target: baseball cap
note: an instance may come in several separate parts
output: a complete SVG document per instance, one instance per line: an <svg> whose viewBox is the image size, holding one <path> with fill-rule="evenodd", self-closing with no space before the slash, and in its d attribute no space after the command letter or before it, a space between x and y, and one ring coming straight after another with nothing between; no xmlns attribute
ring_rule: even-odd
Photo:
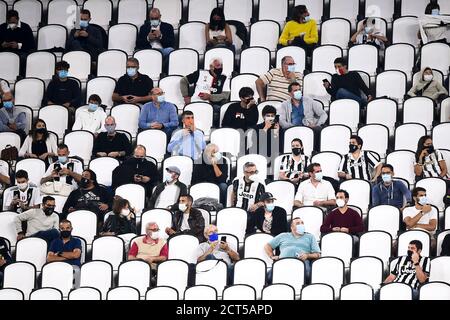
<svg viewBox="0 0 450 320"><path fill-rule="evenodd" d="M262 194L260 198L260 201L271 200L276 200L276 198L274 198L273 194L268 192L266 192Z"/></svg>
<svg viewBox="0 0 450 320"><path fill-rule="evenodd" d="M166 168L166 171L175 173L179 175L181 174L181 172L179 168L175 166L170 166Z"/></svg>

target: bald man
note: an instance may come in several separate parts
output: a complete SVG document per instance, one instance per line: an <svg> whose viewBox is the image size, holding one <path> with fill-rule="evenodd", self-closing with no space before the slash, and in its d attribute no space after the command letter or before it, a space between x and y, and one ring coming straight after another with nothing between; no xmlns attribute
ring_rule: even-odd
<svg viewBox="0 0 450 320"><path fill-rule="evenodd" d="M93 157L110 157L115 158L121 161L131 154L131 143L127 136L123 133L116 132L116 125L115 118L109 115L105 120L105 125L104 125L106 132L100 132L94 142L93 153Z"/></svg>

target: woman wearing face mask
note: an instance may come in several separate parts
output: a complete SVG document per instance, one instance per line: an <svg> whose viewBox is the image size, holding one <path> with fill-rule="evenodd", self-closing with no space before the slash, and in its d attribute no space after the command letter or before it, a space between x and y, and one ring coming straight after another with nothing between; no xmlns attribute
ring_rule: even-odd
<svg viewBox="0 0 450 320"><path fill-rule="evenodd" d="M100 235L118 235L130 233L136 233L136 221L134 211L131 207L129 201L123 198L119 198L114 200L112 210L113 214L108 217L104 224Z"/></svg>
<svg viewBox="0 0 450 320"><path fill-rule="evenodd" d="M308 165L309 158L304 155L304 151L303 144L301 139L296 138L292 140L291 145L292 154L288 154L283 156L281 160L281 164L278 178L281 180L286 180L290 181L296 185L298 185L300 181L308 177L308 173L304 172Z"/></svg>
<svg viewBox="0 0 450 320"><path fill-rule="evenodd" d="M51 161L53 157L57 156L57 142L55 136L50 134L49 133L46 128L46 123L41 119L37 119L33 126L33 128L25 140L21 148L18 153L19 157L28 158L38 158L45 161L47 165Z"/></svg>
<svg viewBox="0 0 450 320"><path fill-rule="evenodd" d="M422 96L431 98L437 103L439 102L448 95L448 91L444 88L440 82L435 80L434 78L432 69L430 67L426 67L422 72L422 76L418 80L406 94L410 97Z"/></svg>
<svg viewBox="0 0 450 320"><path fill-rule="evenodd" d="M205 36L207 45L206 50L216 47L223 47L231 49L234 53L235 48L232 42L232 37L231 30L229 26L225 20L223 9L218 7L212 10L209 23L205 27Z"/></svg>
<svg viewBox="0 0 450 320"><path fill-rule="evenodd" d="M356 33L354 33L350 40L354 44L370 44L375 46L378 48L384 48L385 44L388 40L382 32L377 28L377 24L382 23L377 21L375 18L368 18L359 23L359 27Z"/></svg>
<svg viewBox="0 0 450 320"><path fill-rule="evenodd" d="M262 232L270 234L276 236L281 233L287 232L287 216L286 211L282 208L274 204L274 200L276 200L271 193L266 192L261 196L260 200L264 202L264 206L259 208L253 213L249 213L249 218L248 220L246 233L249 234L256 232Z"/></svg>
<svg viewBox="0 0 450 320"><path fill-rule="evenodd" d="M435 150L433 144L431 136L424 136L419 139L416 152L416 162L414 166L415 176L416 174L416 180L423 178L434 177L448 179L448 169L444 158L442 154L439 150Z"/></svg>

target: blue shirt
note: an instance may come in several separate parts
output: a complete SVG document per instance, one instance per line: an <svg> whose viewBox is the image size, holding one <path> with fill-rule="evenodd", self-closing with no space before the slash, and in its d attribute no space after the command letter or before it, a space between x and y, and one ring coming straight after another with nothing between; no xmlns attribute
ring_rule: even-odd
<svg viewBox="0 0 450 320"><path fill-rule="evenodd" d="M73 249L78 249L82 250L81 243L81 241L77 238L71 237L69 241L65 243L63 242L62 238L59 238L52 241L50 245L49 252L57 253L60 252L72 252L75 250ZM81 266L81 264L80 260L81 256L77 259L69 259L62 261L74 265Z"/></svg>
<svg viewBox="0 0 450 320"><path fill-rule="evenodd" d="M299 237L295 237L292 232L286 232L280 234L271 240L268 244L274 249L280 246L280 258L291 257L295 257L303 253L319 253L321 252L314 235L309 233L305 233Z"/></svg>
<svg viewBox="0 0 450 320"><path fill-rule="evenodd" d="M139 118L139 129L149 129L152 122L157 122L162 124L164 126L163 131L171 131L177 127L179 123L178 122L177 107L176 109L175 105L169 102L165 102L161 103L158 109L153 102L148 102L142 107L141 112Z"/></svg>
<svg viewBox="0 0 450 320"><path fill-rule="evenodd" d="M298 107L293 104L290 105L292 106L291 123L295 126L301 125L303 124L304 114L303 100L301 100L299 105Z"/></svg>
<svg viewBox="0 0 450 320"><path fill-rule="evenodd" d="M372 206L383 205L390 205L394 206L398 208L402 208L404 203L404 197L409 203L411 200L411 193L409 189L400 181L395 181L395 179L391 185L387 186L382 182L379 183L372 188Z"/></svg>
<svg viewBox="0 0 450 320"><path fill-rule="evenodd" d="M195 132L185 135L183 128L173 133L171 140L168 145L168 151L174 155L180 155L187 156L195 160L201 157L204 149L206 145L202 131L198 129L195 130Z"/></svg>

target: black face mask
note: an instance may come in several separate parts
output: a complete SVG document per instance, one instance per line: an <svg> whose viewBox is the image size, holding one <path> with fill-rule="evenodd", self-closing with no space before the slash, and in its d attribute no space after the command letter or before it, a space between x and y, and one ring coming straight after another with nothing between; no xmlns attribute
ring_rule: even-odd
<svg viewBox="0 0 450 320"><path fill-rule="evenodd" d="M433 145L431 145L427 147L428 149L428 153L430 154L434 152L435 150Z"/></svg>
<svg viewBox="0 0 450 320"><path fill-rule="evenodd" d="M52 207L44 207L43 210L46 216L49 216L53 214L55 207L51 206Z"/></svg>
<svg viewBox="0 0 450 320"><path fill-rule="evenodd" d="M34 130L36 131L35 132L38 134L44 134L44 136L47 132L47 129L45 128L38 128Z"/></svg>
<svg viewBox="0 0 450 320"><path fill-rule="evenodd" d="M350 144L349 147L349 152L352 153L358 150L358 146L356 145L354 145Z"/></svg>
<svg viewBox="0 0 450 320"><path fill-rule="evenodd" d="M292 153L296 156L303 154L303 148L292 148Z"/></svg>
<svg viewBox="0 0 450 320"><path fill-rule="evenodd" d="M145 158L134 158L134 161L138 164L143 163L144 159Z"/></svg>
<svg viewBox="0 0 450 320"><path fill-rule="evenodd" d="M62 238L69 238L71 235L71 231L67 230L63 230L65 231L60 231L60 234Z"/></svg>
<svg viewBox="0 0 450 320"><path fill-rule="evenodd" d="M85 188L88 187L89 183L90 180L86 178L82 178L80 182L78 184L81 188Z"/></svg>
<svg viewBox="0 0 450 320"><path fill-rule="evenodd" d="M222 20L213 20L210 22L212 29L216 29L217 28L222 29L224 28L224 24Z"/></svg>
<svg viewBox="0 0 450 320"><path fill-rule="evenodd" d="M412 256L413 252L412 250L407 250L407 256L408 258L406 259L410 260Z"/></svg>
<svg viewBox="0 0 450 320"><path fill-rule="evenodd" d="M223 68L214 68L214 72L216 76L220 76L222 74L223 70Z"/></svg>

